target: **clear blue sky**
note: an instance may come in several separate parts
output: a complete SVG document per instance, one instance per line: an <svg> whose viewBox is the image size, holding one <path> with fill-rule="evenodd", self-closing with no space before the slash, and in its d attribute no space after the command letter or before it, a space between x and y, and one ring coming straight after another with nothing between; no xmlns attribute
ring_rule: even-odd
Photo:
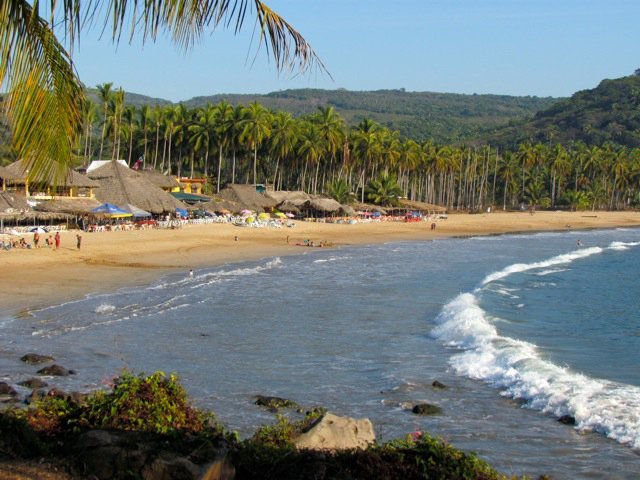
<svg viewBox="0 0 640 480"><path fill-rule="evenodd" d="M97 29L83 34L80 47L75 49L74 60L81 79L89 87L108 81L128 91L175 101L187 100L193 97L221 93L263 93L294 88L367 90L404 88L410 91L546 96L569 96L579 90L595 87L603 79L631 75L640 65L640 0L269 0L267 4L295 26L312 45L333 77L314 73L296 77L278 73L262 48L256 55L255 39L252 46L253 17L246 22L243 34L236 36L221 29L207 36L186 54L165 39L143 45L138 40L130 45L125 39L116 48L106 34L100 40Z"/></svg>

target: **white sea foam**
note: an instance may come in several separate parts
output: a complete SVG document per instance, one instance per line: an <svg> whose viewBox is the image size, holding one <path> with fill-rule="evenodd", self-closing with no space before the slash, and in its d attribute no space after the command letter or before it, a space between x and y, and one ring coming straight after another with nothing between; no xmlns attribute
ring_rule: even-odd
<svg viewBox="0 0 640 480"><path fill-rule="evenodd" d="M620 242L616 241L611 243L608 248L612 250L627 250L631 247L640 245L640 242Z"/></svg>
<svg viewBox="0 0 640 480"><path fill-rule="evenodd" d="M543 261L525 264L525 263L512 264L502 270L490 274L482 281L481 286L485 286L489 283L499 280L515 273L520 273L537 269L546 269L558 265L566 265L578 259L584 258L604 252L602 247L590 247L577 250L564 254L559 255Z"/></svg>
<svg viewBox="0 0 640 480"><path fill-rule="evenodd" d="M569 269L563 268L552 268L550 269L546 269L541 271L536 274L539 276L545 276L557 273L559 273L567 271Z"/></svg>
<svg viewBox="0 0 640 480"><path fill-rule="evenodd" d="M102 304L101 304L95 309L95 313L101 314L105 314L112 313L117 308L113 305L104 303Z"/></svg>
<svg viewBox="0 0 640 480"><path fill-rule="evenodd" d="M471 293L462 293L444 306L437 318L437 325L431 332L432 336L445 344L462 350L451 357L450 362L457 374L484 381L500 389L502 395L524 401L526 406L555 416L570 415L576 418L576 429L599 432L612 439L640 450L640 387L589 377L541 358L536 345L500 335L494 325L502 320L490 316L479 306L477 296ZM603 252L600 246L582 249L539 262L513 265L487 276L474 294L488 287L490 283L514 273L571 263L575 260ZM608 248L613 250L640 244L630 245L613 242Z"/></svg>

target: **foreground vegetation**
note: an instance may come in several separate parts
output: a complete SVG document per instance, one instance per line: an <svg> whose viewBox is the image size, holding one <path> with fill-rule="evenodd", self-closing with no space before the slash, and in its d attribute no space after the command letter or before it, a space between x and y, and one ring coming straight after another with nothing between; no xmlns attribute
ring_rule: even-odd
<svg viewBox="0 0 640 480"><path fill-rule="evenodd" d="M204 464L221 461L221 451L226 465L232 465L238 479L335 479L365 478L370 479L500 479L504 477L473 455L464 453L439 440L422 433L364 450L335 452L298 451L293 445L293 437L324 413L320 410L312 411L301 421L293 422L281 416L275 425L261 428L252 439L241 441L218 424L213 414L201 411L189 405L185 392L175 377L158 372L148 376L124 373L116 380L111 391L94 393L79 402L67 397L49 396L25 409L10 409L0 415L0 460L43 458L63 466L74 475L92 475L91 466L97 464L95 460L78 453L77 441L87 432L98 429L131 433L125 442L133 451L135 443L143 441L153 446L154 456L166 458L168 451L187 456L193 462ZM131 465L123 464L119 472L108 478L139 478L133 466L140 456L131 455Z"/></svg>

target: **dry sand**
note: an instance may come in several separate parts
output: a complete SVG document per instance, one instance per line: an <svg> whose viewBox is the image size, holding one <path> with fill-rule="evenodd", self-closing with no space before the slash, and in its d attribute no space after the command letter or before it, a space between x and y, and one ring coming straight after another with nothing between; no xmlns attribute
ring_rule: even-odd
<svg viewBox="0 0 640 480"><path fill-rule="evenodd" d="M444 237L558 230L640 226L640 212L538 212L532 215L528 212L472 214L450 214L447 220L438 220L436 229L432 231L429 222L406 223L400 222L380 222L353 224L329 224L297 221L294 228L242 228L227 224L188 225L178 230L154 230L83 233L82 248L78 251L75 245L76 231L63 232L60 251L45 247L37 249L14 249L0 252L0 284L2 288L0 299L0 313L13 313L20 310L78 298L91 293L110 291L126 286L150 283L164 273L215 266L223 263L257 259L271 256L303 253L305 248L294 244L309 239L315 242L330 242L337 248L348 245L367 244L407 240L427 240ZM30 235L25 237L30 244L33 239Z"/></svg>

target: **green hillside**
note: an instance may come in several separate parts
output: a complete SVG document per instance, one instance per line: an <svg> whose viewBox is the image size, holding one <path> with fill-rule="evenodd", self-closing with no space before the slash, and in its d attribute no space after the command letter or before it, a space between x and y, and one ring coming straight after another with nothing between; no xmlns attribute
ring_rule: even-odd
<svg viewBox="0 0 640 480"><path fill-rule="evenodd" d="M203 97L195 97L183 103L190 107L196 107L225 100L230 103L247 105L255 101L270 109L288 111L297 117L317 111L317 107L333 106L349 125L356 125L364 118L369 118L388 128L399 131L404 136L418 141L432 139L439 143L456 143L482 139L498 127L505 126L514 121L530 118L537 112L554 104L558 98L518 97L499 95L471 95L424 92L409 92L402 90L357 91L339 90L298 89L275 92L264 95L221 94Z"/></svg>
<svg viewBox="0 0 640 480"><path fill-rule="evenodd" d="M490 143L511 147L525 141L533 143L560 143L566 145L577 140L589 145L602 145L607 142L632 147L640 147L640 69L633 75L611 80L603 80L596 88L577 92L569 98L561 100L536 114L531 121L516 123L507 128L499 130L489 138Z"/></svg>

